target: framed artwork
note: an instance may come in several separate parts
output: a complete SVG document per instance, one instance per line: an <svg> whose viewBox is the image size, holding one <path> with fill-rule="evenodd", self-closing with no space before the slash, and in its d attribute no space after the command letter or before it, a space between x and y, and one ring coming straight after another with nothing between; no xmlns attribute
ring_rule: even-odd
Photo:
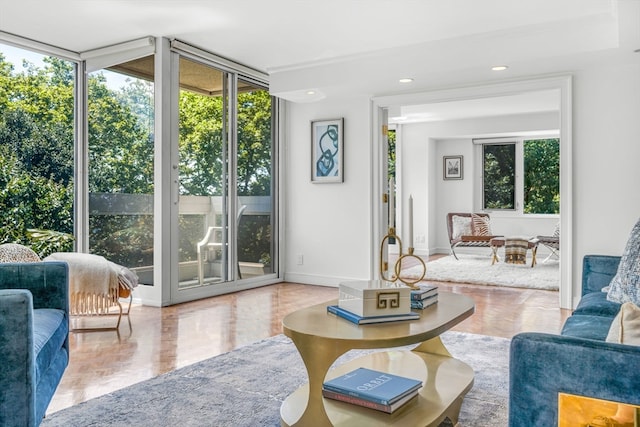
<svg viewBox="0 0 640 427"><path fill-rule="evenodd" d="M343 131L344 119L339 119L311 121L311 181L314 183L340 183L344 181L343 174L343 163L344 156Z"/></svg>
<svg viewBox="0 0 640 427"><path fill-rule="evenodd" d="M463 155L458 155L456 156L443 156L443 180L463 180Z"/></svg>

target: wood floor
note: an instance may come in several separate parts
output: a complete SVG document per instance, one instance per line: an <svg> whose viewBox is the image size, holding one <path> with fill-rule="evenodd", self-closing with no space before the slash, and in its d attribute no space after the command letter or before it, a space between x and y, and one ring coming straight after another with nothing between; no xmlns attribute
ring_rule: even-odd
<svg viewBox="0 0 640 427"><path fill-rule="evenodd" d="M133 306L130 313L131 329L125 318L118 333L114 331L70 333L70 363L48 409L50 413L216 355L253 342L282 333L281 321L284 316L299 308L337 298L337 288L286 283L273 285L164 308ZM455 284L436 283L442 292L453 292L468 295L476 301L476 312L453 330L510 338L520 331L559 332L570 311L558 309L558 292L548 291ZM97 319L106 324L116 319Z"/></svg>

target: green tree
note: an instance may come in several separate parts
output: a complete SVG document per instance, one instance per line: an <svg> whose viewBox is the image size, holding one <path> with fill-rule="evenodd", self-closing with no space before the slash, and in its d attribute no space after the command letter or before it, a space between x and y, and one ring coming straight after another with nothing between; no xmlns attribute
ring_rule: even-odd
<svg viewBox="0 0 640 427"><path fill-rule="evenodd" d="M238 194L242 196L250 196L271 195L272 176L271 169L272 164L271 151L271 97L265 89L238 94L238 151L237 170Z"/></svg>
<svg viewBox="0 0 640 427"><path fill-rule="evenodd" d="M0 241L5 242L13 242L31 245L42 256L49 255L41 250L28 236L28 230L35 228L57 230L61 232L71 234L73 230L73 222L71 214L73 203L73 193L70 186L59 183L45 177L34 175L25 170L16 155L11 152L11 148L0 141L0 207ZM71 250L73 246L71 240L63 249Z"/></svg>
<svg viewBox="0 0 640 427"><path fill-rule="evenodd" d="M559 186L560 162L559 138L551 139L526 140L524 144L524 213L558 214L560 206L560 190Z"/></svg>
<svg viewBox="0 0 640 427"><path fill-rule="evenodd" d="M74 104L73 100L74 68L70 63L54 58L45 58L41 68L27 62L23 63L24 70L17 74L13 65L7 62L4 56L0 55L0 207L0 239L4 242L16 242L30 245L42 256L47 255L54 246L30 235L29 230L37 228L57 230L61 247L67 250L72 249L72 240L67 238L73 231L73 136Z"/></svg>
<svg viewBox="0 0 640 427"><path fill-rule="evenodd" d="M388 175L387 179L394 178L395 180L396 172L396 130L391 128L388 132Z"/></svg>
<svg viewBox="0 0 640 427"><path fill-rule="evenodd" d="M219 196L223 194L223 184L222 179L226 161L223 150L224 135L222 109L222 98L206 96L186 91L181 91L179 108L180 112L179 145L180 155L180 193L186 195L208 195Z"/></svg>
<svg viewBox="0 0 640 427"><path fill-rule="evenodd" d="M153 141L149 141L147 124L141 124L137 116L131 109L129 103L121 101L122 96L108 87L104 76L98 73L91 76L89 80L89 103L88 107L89 121L89 193L153 193Z"/></svg>
<svg viewBox="0 0 640 427"><path fill-rule="evenodd" d="M484 167L484 180L483 184L484 198L484 208L489 209L515 209L515 144L493 144L493 145L483 145Z"/></svg>

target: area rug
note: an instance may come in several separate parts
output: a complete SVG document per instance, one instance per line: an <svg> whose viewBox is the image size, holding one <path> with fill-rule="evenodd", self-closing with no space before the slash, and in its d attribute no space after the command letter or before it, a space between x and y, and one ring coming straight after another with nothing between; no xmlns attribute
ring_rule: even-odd
<svg viewBox="0 0 640 427"><path fill-rule="evenodd" d="M41 425L46 427L61 426L155 426L201 426L231 427L280 426L279 411L284 399L307 380L304 365L293 343L285 335L279 335L200 362L48 415ZM473 387L464 400L459 421L461 426L476 427L507 426L508 368L509 340L505 339L457 332L446 332L441 338L452 354L472 367L476 375ZM370 351L351 351L340 358L335 364L340 364Z"/></svg>
<svg viewBox="0 0 640 427"><path fill-rule="evenodd" d="M491 258L487 256L465 255L458 255L459 261L451 255L426 263L426 271L425 280L452 282L536 289L553 290L558 290L560 282L559 265L558 260L550 260L544 263L539 262L531 269L531 258L527 259L527 265L519 265L500 262L491 265ZM418 278L422 273L422 266L415 266L401 271L401 277Z"/></svg>

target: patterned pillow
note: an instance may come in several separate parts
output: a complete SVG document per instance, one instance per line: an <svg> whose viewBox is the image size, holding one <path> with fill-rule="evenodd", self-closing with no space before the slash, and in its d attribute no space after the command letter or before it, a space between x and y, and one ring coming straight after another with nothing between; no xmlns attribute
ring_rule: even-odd
<svg viewBox="0 0 640 427"><path fill-rule="evenodd" d="M491 235L490 218L486 216L482 216L475 214L471 214L472 219L473 235L480 236L487 236Z"/></svg>
<svg viewBox="0 0 640 427"><path fill-rule="evenodd" d="M456 239L464 235L465 236L472 235L472 229L471 218L466 216L452 215L452 239Z"/></svg>
<svg viewBox="0 0 640 427"><path fill-rule="evenodd" d="M620 303L631 302L640 306L640 218L633 228L626 246L621 258L617 273L609 284L609 289L607 295L608 300Z"/></svg>
<svg viewBox="0 0 640 427"><path fill-rule="evenodd" d="M560 237L560 222L558 222L555 227L554 231L552 235L554 237Z"/></svg>
<svg viewBox="0 0 640 427"><path fill-rule="evenodd" d="M19 244L10 243L0 245L0 263L21 262L40 262L41 260L39 256L30 248Z"/></svg>

